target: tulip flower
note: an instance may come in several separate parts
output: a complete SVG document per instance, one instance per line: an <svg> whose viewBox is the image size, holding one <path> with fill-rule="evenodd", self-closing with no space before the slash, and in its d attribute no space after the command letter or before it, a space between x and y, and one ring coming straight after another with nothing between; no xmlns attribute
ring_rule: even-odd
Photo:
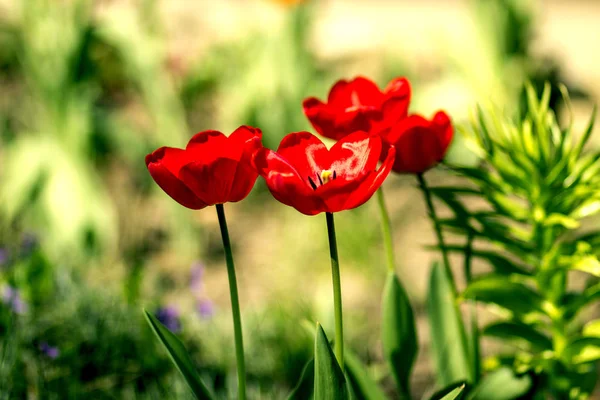
<svg viewBox="0 0 600 400"><path fill-rule="evenodd" d="M191 209L201 209L215 204L218 217L226 260L232 308L238 379L238 398L242 400L246 399L245 382L245 367L241 319L235 269L223 203L240 201L248 195L254 185L258 175L251 162L253 154L261 147L262 132L258 129L242 125L227 138L222 132L211 130L198 133L189 141L185 149L163 147L146 156L146 165L155 182L171 197L180 204ZM163 317L171 314L163 313ZM171 324L171 329L176 326Z"/></svg>
<svg viewBox="0 0 600 400"><path fill-rule="evenodd" d="M277 200L296 209L305 215L314 215L322 212L326 213L332 273L335 321L335 354L340 367L344 370L341 282L333 213L358 207L367 201L379 187L390 172L394 159L393 145L389 148L383 164L377 170L377 165L382 148L382 142L380 137L358 131L342 138L329 151L320 139L308 132L291 133L282 140L276 152L265 148L258 150L253 159L257 171L265 180L270 191Z"/></svg>
<svg viewBox="0 0 600 400"><path fill-rule="evenodd" d="M453 136L453 128L449 116L442 111L438 111L430 121L419 115L411 115L397 123L392 129L382 136L384 147L381 157L385 157L388 148L394 145L396 152L396 159L393 166L393 170L398 173L421 174L433 167L443 160Z"/></svg>
<svg viewBox="0 0 600 400"><path fill-rule="evenodd" d="M390 146L381 167L377 170L377 165L382 149L382 142L379 137L362 132L356 132L339 140L329 151L320 139L307 131L288 134L281 142L277 151L263 148L257 151L254 157L254 164L258 172L265 180L269 189L275 198L282 203L293 207L303 214L314 215L323 212L333 213L358 207L367 201L376 191L390 172L394 159L394 146Z"/></svg>
<svg viewBox="0 0 600 400"><path fill-rule="evenodd" d="M262 134L259 129L246 126L240 126L228 138L221 132L210 130L201 132L192 137L185 149L162 147L146 156L146 165L155 182L171 197L180 204L191 209L201 209L211 205L240 201L248 195L257 179L257 175L250 162L252 153L260 148Z"/></svg>
<svg viewBox="0 0 600 400"><path fill-rule="evenodd" d="M397 78L391 81L382 92L375 83L365 77L358 77L350 81L340 80L331 88L326 103L314 97L306 98L303 103L304 113L319 134L332 139L338 140L356 131L363 131L373 134L384 134L395 124L407 116L411 93L409 82L404 78Z"/></svg>

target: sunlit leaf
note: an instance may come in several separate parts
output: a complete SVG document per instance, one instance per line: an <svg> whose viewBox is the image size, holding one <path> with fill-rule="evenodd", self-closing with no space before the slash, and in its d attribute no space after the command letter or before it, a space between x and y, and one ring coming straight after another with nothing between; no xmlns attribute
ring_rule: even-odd
<svg viewBox="0 0 600 400"><path fill-rule="evenodd" d="M428 400L459 400L463 398L466 391L466 382L458 382L442 389L434 393Z"/></svg>
<svg viewBox="0 0 600 400"><path fill-rule="evenodd" d="M327 338L320 324L317 325L315 344L315 364L314 387L314 396L315 400L346 400L350 398L346 380L343 373L331 348Z"/></svg>
<svg viewBox="0 0 600 400"><path fill-rule="evenodd" d="M585 336L581 336L570 342L564 350L563 357L570 361L573 364L579 364L593 362L600 360L600 337L592 336L587 337Z"/></svg>
<svg viewBox="0 0 600 400"><path fill-rule="evenodd" d="M468 399L479 400L513 400L525 394L531 388L532 382L529 375L517 376L509 367L500 367L500 368L484 376L480 383L473 390Z"/></svg>

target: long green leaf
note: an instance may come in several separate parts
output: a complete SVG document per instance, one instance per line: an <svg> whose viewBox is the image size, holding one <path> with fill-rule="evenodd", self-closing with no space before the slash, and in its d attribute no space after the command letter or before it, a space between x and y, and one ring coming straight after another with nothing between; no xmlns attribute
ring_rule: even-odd
<svg viewBox="0 0 600 400"><path fill-rule="evenodd" d="M493 303L510 311L518 315L522 315L534 312L543 312L543 300L540 295L525 285L517 282L512 281L503 276L494 276L492 275L473 282L468 286L463 294L465 298L475 299L480 302Z"/></svg>
<svg viewBox="0 0 600 400"><path fill-rule="evenodd" d="M320 324L317 325L315 344L315 365L314 388L314 396L315 400L346 400L350 399L349 391L346 380L342 371L331 348L327 338Z"/></svg>
<svg viewBox="0 0 600 400"><path fill-rule="evenodd" d="M202 400L209 400L213 398L208 389L202 381L195 369L194 365L181 341L165 327L148 311L144 310L145 315L150 326L167 351L171 359L177 368L181 373L197 399Z"/></svg>
<svg viewBox="0 0 600 400"><path fill-rule="evenodd" d="M463 399L466 387L466 382L458 382L442 389L436 392L431 396L429 400L458 400Z"/></svg>
<svg viewBox="0 0 600 400"><path fill-rule="evenodd" d="M296 386L288 396L286 400L308 400L312 398L314 385L315 364L314 359L311 359L304 367L299 381Z"/></svg>
<svg viewBox="0 0 600 400"><path fill-rule="evenodd" d="M552 349L552 341L548 337L531 326L515 322L496 322L485 327L482 333L485 336L490 336L498 338L506 342L511 342L521 346L524 345L528 349L534 350L539 352Z"/></svg>
<svg viewBox="0 0 600 400"><path fill-rule="evenodd" d="M530 388L532 384L531 378L527 375L519 377L515 375L513 371L508 367L502 367L484 376L480 383L471 393L469 400L513 400L525 394Z"/></svg>
<svg viewBox="0 0 600 400"><path fill-rule="evenodd" d="M413 312L412 308L405 290L402 286L395 273L389 272L387 278L383 294L382 315L382 343L384 356L388 363L401 393L409 396L410 390L409 380L411 372L418 350L418 343Z"/></svg>
<svg viewBox="0 0 600 400"><path fill-rule="evenodd" d="M387 398L385 394L373 379L365 368L362 363L356 355L346 347L345 354L346 375L352 386L355 398L358 400L386 400Z"/></svg>
<svg viewBox="0 0 600 400"><path fill-rule="evenodd" d="M428 308L428 314L430 323L432 351L436 369L438 384L443 387L462 381L473 382L473 373L469 363L470 359L466 337L466 332L450 282L445 270L439 263L435 262L432 267L429 285Z"/></svg>
<svg viewBox="0 0 600 400"><path fill-rule="evenodd" d="M600 360L600 338L593 336L580 336L571 342L565 349L563 355L571 364L580 364L594 362Z"/></svg>

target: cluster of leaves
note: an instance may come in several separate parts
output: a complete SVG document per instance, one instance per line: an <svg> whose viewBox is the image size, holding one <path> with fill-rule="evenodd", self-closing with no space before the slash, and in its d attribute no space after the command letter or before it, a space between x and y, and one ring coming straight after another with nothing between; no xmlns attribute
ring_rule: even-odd
<svg viewBox="0 0 600 400"><path fill-rule="evenodd" d="M452 216L441 221L446 229L465 236L467 245L448 245L446 251L464 253L466 257L486 262L492 271L474 276L468 262L464 271L468 285L461 295L462 299L493 305L501 318L481 328L481 334L515 345L517 352L498 358L519 373L529 373L533 378L533 387L539 395L550 394L555 398L583 399L593 390L597 374L594 362L600 358L600 343L597 319L585 324L587 307L600 297L600 265L595 248L600 236L598 231L586 232L582 227L584 220L600 212L600 151L584 151L592 131L595 111L588 126L580 136L573 133L573 121L565 128L560 128L553 111L549 109L550 88L547 84L539 100L532 86L526 87L527 109L520 118L512 120L479 110L471 128L466 132L474 151L483 159L482 165L476 168L454 167L455 172L470 181L470 185L436 187L432 192L452 210ZM573 282L582 281L581 273L586 274L585 288L573 291ZM565 103L570 104L564 90Z"/></svg>

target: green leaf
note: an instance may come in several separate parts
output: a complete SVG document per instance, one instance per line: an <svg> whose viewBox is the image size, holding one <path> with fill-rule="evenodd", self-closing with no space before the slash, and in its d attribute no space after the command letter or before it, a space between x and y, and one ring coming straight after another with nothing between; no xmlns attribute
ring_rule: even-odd
<svg viewBox="0 0 600 400"><path fill-rule="evenodd" d="M473 373L471 368L465 329L451 284L445 270L439 262L435 262L432 267L429 285L429 292L427 305L430 324L432 352L435 363L437 376L437 383L444 387L459 381L473 382Z"/></svg>
<svg viewBox="0 0 600 400"><path fill-rule="evenodd" d="M500 367L500 368L484 376L481 382L473 391L469 397L472 400L512 400L526 393L530 388L532 384L531 378L527 375L519 377L515 375L513 371L508 367Z"/></svg>
<svg viewBox="0 0 600 400"><path fill-rule="evenodd" d="M582 310L584 307L600 298L600 283L598 283L585 289L581 295L575 297L570 303L565 314L568 316L572 316L576 315L578 311Z"/></svg>
<svg viewBox="0 0 600 400"><path fill-rule="evenodd" d="M588 125L583 133L572 154L573 159L578 159L582 152L585 145L591 136L593 129L596 117L597 111L597 106L595 105Z"/></svg>
<svg viewBox="0 0 600 400"><path fill-rule="evenodd" d="M434 393L430 398L430 400L459 400L463 398L465 393L466 382L458 382L442 389Z"/></svg>
<svg viewBox="0 0 600 400"><path fill-rule="evenodd" d="M497 322L489 325L484 328L482 334L485 336L490 336L501 339L507 342L511 342L521 346L525 346L526 348L540 352L547 350L552 349L552 343L551 339L531 326L515 322Z"/></svg>
<svg viewBox="0 0 600 400"><path fill-rule="evenodd" d="M317 327L315 345L315 365L314 388L314 396L315 400L346 400L350 398L346 380L342 371L331 348L327 338L320 324L317 323Z"/></svg>
<svg viewBox="0 0 600 400"><path fill-rule="evenodd" d="M315 364L314 359L311 359L304 367L299 381L296 386L292 391L287 398L287 400L307 400L312 398L313 392L314 382Z"/></svg>
<svg viewBox="0 0 600 400"><path fill-rule="evenodd" d="M531 275L531 273L527 270L525 266L519 265L514 261L509 259L500 253L497 253L491 250L481 250L473 249L471 252L471 256L487 261L498 274L507 275L513 274L526 275ZM446 250L454 252L464 252L465 248L466 247L453 245L447 245ZM435 246L434 249L439 249L439 246Z"/></svg>
<svg viewBox="0 0 600 400"><path fill-rule="evenodd" d="M144 310L146 318L152 329L167 351L172 361L183 376L197 399L202 400L209 400L213 398L208 389L202 381L196 371L192 361L189 356L181 341L165 327L148 311Z"/></svg>
<svg viewBox="0 0 600 400"><path fill-rule="evenodd" d="M410 394L409 380L411 372L418 350L418 343L415 326L413 311L407 295L395 273L389 272L387 278L383 294L382 315L382 343L384 356L390 366L392 373L401 393Z"/></svg>
<svg viewBox="0 0 600 400"><path fill-rule="evenodd" d="M515 282L503 276L497 276L491 275L473 282L467 287L463 294L465 298L475 299L480 302L493 303L510 311L518 315L523 315L535 312L543 312L543 300L540 295L528 287L521 283Z"/></svg>
<svg viewBox="0 0 600 400"><path fill-rule="evenodd" d="M468 347L471 358L471 363L473 374L473 382L477 383L481 374L481 365L480 332L478 321L477 310L475 301L469 302L470 317L469 332L468 330L467 341Z"/></svg>
<svg viewBox="0 0 600 400"><path fill-rule="evenodd" d="M373 379L363 365L359 358L346 347L345 350L345 354L346 376L351 384L356 399L361 400L386 400L387 398L385 394Z"/></svg>
<svg viewBox="0 0 600 400"><path fill-rule="evenodd" d="M574 340L564 349L563 356L566 359L572 364L580 364L594 362L600 360L600 337L590 336L580 336Z"/></svg>
<svg viewBox="0 0 600 400"><path fill-rule="evenodd" d="M600 338L600 319L596 319L589 322L585 325L582 332L584 336L592 337L596 337Z"/></svg>

